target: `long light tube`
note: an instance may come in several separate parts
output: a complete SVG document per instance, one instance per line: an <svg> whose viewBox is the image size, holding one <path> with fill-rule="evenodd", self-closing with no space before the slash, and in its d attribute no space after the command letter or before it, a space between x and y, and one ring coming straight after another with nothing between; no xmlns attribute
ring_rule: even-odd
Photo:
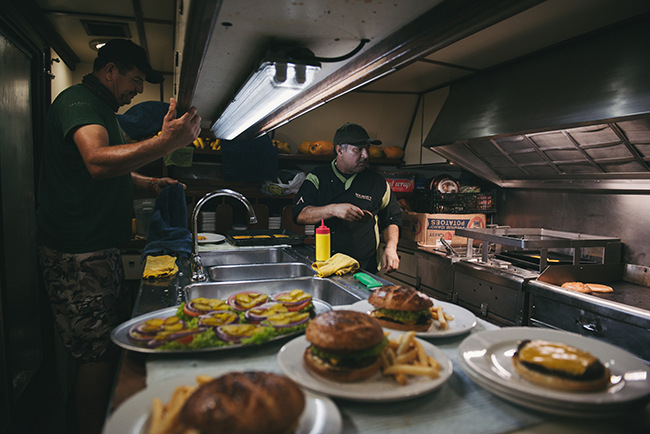
<svg viewBox="0 0 650 434"><path fill-rule="evenodd" d="M291 99L312 84L316 71L321 70L319 66L299 64L284 62L275 62L265 61L238 93L234 99L211 128L211 129L217 139L233 140L252 125L276 109L285 102Z"/></svg>

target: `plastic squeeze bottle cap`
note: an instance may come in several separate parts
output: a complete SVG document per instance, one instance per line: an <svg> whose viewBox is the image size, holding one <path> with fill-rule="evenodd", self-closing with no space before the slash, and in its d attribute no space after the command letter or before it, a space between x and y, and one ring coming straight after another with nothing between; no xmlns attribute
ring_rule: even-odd
<svg viewBox="0 0 650 434"><path fill-rule="evenodd" d="M316 234L325 235L329 235L330 233L330 229L326 226L324 224L324 220L321 220L321 226L319 226L316 230Z"/></svg>

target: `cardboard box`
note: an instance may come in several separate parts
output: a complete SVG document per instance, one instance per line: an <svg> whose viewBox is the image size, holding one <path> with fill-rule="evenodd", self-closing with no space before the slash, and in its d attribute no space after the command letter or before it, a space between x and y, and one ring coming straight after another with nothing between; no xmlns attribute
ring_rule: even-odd
<svg viewBox="0 0 650 434"><path fill-rule="evenodd" d="M435 214L403 212L403 221L402 236L406 238L425 245L436 245L437 240L442 237L453 245L456 246L466 245L467 241L466 237L460 237L455 235L455 228L486 228L486 219L485 214Z"/></svg>

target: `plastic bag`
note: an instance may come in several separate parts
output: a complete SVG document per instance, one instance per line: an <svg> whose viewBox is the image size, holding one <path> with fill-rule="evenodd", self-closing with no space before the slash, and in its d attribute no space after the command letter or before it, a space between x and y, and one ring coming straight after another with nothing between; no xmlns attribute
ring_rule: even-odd
<svg viewBox="0 0 650 434"><path fill-rule="evenodd" d="M296 171L280 170L278 173L278 178L274 181L262 181L261 190L265 194L277 196L293 194L297 193L302 184L306 178L306 173ZM290 175L294 175L291 178Z"/></svg>

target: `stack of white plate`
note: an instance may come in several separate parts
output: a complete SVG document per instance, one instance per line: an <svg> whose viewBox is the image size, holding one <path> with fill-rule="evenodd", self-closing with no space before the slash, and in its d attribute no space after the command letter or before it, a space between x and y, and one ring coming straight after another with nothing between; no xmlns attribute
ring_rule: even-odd
<svg viewBox="0 0 650 434"><path fill-rule="evenodd" d="M276 216L278 217L269 217L268 228L270 230L277 230L281 229L281 221L282 217L280 216Z"/></svg>
<svg viewBox="0 0 650 434"><path fill-rule="evenodd" d="M458 360L463 371L475 382L497 396L519 405L543 412L574 417L609 417L623 414L642 408L650 402L650 367L633 355L622 349L604 342L567 332L548 329L521 327L512 327L475 333L469 336L460 344L458 351ZM533 384L521 377L513 368L512 357L520 341L525 339L537 339L564 343L589 352L600 360L611 372L610 383L605 389L595 392L574 392L551 389Z"/></svg>
<svg viewBox="0 0 650 434"><path fill-rule="evenodd" d="M216 229L216 216L214 212L200 212L200 220L201 224L200 229L201 232L210 232L214 233Z"/></svg>
<svg viewBox="0 0 650 434"><path fill-rule="evenodd" d="M305 225L305 235L309 236L313 236L315 233L315 225Z"/></svg>

